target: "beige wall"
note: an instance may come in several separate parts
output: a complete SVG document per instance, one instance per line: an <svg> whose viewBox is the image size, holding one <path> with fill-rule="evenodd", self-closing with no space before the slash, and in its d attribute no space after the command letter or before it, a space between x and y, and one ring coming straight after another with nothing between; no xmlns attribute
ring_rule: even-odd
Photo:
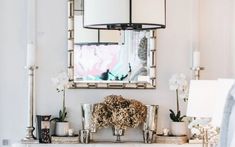
<svg viewBox="0 0 235 147"><path fill-rule="evenodd" d="M234 39L230 38L234 29L234 25L232 24L234 11L232 7L233 0L200 0L199 13L199 44L202 56L202 60L203 66L207 69L203 73L203 78L210 79L214 79L220 77L220 78L231 77L231 73L234 68L232 59L234 58L234 48L231 47L231 44L234 44Z"/></svg>

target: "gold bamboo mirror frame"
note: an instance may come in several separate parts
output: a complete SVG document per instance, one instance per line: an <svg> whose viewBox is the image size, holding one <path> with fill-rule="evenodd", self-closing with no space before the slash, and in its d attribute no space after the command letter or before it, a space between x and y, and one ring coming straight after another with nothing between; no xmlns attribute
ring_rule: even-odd
<svg viewBox="0 0 235 147"><path fill-rule="evenodd" d="M69 82L68 87L72 89L80 88L91 89L151 89L156 88L156 35L155 37L156 31L155 30L145 31L121 31L117 34L120 34L119 38L110 43L106 43L111 41L104 38L104 44L100 44L88 43L89 42L83 39L86 37L81 37L82 33L81 29L78 24L82 24L82 19L82 15L83 7L82 0L69 0L68 3L68 70ZM103 39L98 38L99 41Z"/></svg>

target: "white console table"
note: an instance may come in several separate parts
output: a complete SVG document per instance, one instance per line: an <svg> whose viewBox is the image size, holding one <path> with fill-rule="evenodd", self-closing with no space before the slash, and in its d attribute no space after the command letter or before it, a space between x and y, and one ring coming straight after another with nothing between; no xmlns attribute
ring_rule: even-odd
<svg viewBox="0 0 235 147"><path fill-rule="evenodd" d="M200 147L203 145L199 144L184 144L180 145L174 144L159 144L155 143L151 144L135 143L100 143L82 144L26 144L16 143L15 145L14 143L12 147Z"/></svg>

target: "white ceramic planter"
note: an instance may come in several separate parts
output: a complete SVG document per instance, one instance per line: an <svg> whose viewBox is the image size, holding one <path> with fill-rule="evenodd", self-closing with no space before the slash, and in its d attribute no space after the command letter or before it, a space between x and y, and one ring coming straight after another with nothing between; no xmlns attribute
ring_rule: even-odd
<svg viewBox="0 0 235 147"><path fill-rule="evenodd" d="M56 122L56 127L55 134L58 136L68 136L69 124L69 122Z"/></svg>
<svg viewBox="0 0 235 147"><path fill-rule="evenodd" d="M187 135L187 126L185 122L171 122L171 131L172 135L180 136L183 135Z"/></svg>

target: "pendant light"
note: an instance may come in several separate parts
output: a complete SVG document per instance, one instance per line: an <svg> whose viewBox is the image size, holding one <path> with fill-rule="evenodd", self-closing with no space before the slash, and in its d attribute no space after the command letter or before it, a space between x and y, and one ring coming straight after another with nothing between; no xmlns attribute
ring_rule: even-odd
<svg viewBox="0 0 235 147"><path fill-rule="evenodd" d="M84 27L91 29L100 29L123 30L139 30L156 29L165 28L166 24L166 0L84 0Z"/></svg>

